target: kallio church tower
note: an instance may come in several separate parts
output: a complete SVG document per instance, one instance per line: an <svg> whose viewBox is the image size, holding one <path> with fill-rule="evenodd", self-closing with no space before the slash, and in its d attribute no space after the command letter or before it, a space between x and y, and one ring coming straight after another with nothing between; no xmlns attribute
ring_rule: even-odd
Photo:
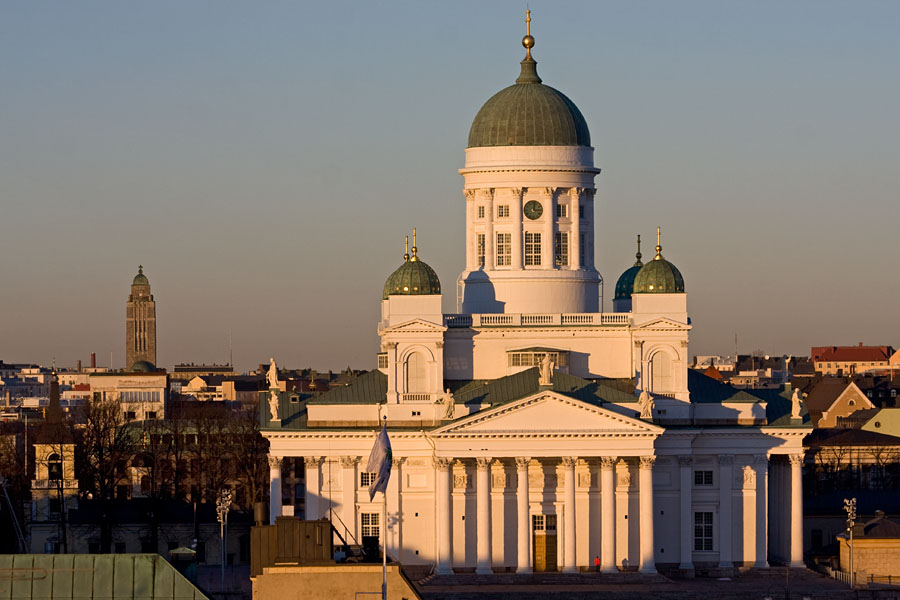
<svg viewBox="0 0 900 600"><path fill-rule="evenodd" d="M156 306L148 278L143 273L143 268L139 265L139 273L134 277L131 287L131 291L126 304L126 369L130 369L136 362L145 361L155 365L157 360L156 341Z"/></svg>

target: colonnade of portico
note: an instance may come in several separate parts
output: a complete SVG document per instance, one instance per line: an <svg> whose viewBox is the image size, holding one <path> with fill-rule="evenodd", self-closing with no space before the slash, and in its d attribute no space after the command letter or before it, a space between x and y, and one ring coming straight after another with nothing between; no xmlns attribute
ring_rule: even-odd
<svg viewBox="0 0 900 600"><path fill-rule="evenodd" d="M737 469L734 455L722 454L714 458L717 487L698 500L694 478L695 456L689 455L660 456L667 472L677 476L664 506L673 506L677 495L677 514L661 515L653 491L654 469L661 467L656 455L608 456L527 456L459 457L441 456L439 449L433 457L416 457L410 468L406 459L394 456L394 469L386 496L388 514L405 527L414 527L402 477L428 470L434 479L427 492L434 511L433 547L422 553L422 558L432 554L438 574L468 567L485 574L501 569L525 573L533 571L533 515L556 514L559 570L567 573L592 564L594 556L599 556L601 571L617 571L624 558L645 573L656 572L656 562L677 563L682 570L694 569L694 512L712 504L716 513L715 546L719 568L730 569L738 559L743 565L768 566L768 555L795 566L802 566L802 492L800 487L801 455L781 456L772 461L765 455L753 456L750 464ZM340 472L324 474L325 458L306 457L306 518L328 517L326 504L339 498L343 523L352 529L356 524L360 465L365 457L331 457L330 462ZM389 518L387 536L389 553L400 557L402 548L410 548L400 525ZM678 528L679 549L658 548L654 527ZM272 498L281 497L278 457L270 461ZM343 481L342 489L325 500L323 485L326 479ZM280 514L278 502L272 502L271 520ZM743 550L736 559L733 552L735 546ZM742 542L732 539L737 530ZM753 483L742 487L742 478ZM431 527L429 520L418 526Z"/></svg>

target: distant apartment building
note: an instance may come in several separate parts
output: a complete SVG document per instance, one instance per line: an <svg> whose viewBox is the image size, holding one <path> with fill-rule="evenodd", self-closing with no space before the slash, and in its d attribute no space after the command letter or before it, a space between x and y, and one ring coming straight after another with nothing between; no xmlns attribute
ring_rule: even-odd
<svg viewBox="0 0 900 600"><path fill-rule="evenodd" d="M96 373L90 375L90 392L94 400L114 400L119 403L125 420L164 419L167 399L167 373L163 370L134 370L126 372Z"/></svg>
<svg viewBox="0 0 900 600"><path fill-rule="evenodd" d="M851 375L868 371L886 369L890 367L891 358L895 352L891 346L864 346L861 341L857 346L840 346L812 347L810 355L815 367L815 371L823 375L836 375L840 376Z"/></svg>

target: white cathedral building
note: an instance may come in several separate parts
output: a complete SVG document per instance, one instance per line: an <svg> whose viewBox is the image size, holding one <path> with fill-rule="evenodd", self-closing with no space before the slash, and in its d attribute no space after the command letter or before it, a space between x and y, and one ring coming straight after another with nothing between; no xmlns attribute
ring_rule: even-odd
<svg viewBox="0 0 900 600"><path fill-rule="evenodd" d="M575 104L558 90L543 84L531 54L534 38L525 36L526 55L515 83L492 96L481 108L471 126L462 174L466 233L466 262L457 287L459 314L443 314L440 278L421 258L415 242L398 269L388 277L382 292L378 367L345 387L318 394L281 393L275 407L261 401L261 430L270 443L271 521L281 514L281 464L284 457L302 457L305 465L305 519L330 518L357 540L380 535L382 499L369 500L366 460L385 417L393 448L393 468L387 493L386 545L389 555L407 565L433 565L437 573L575 571L600 563L602 571L678 569L689 575L700 569L726 573L739 566L803 565L801 466L807 412L781 395L764 396L737 390L688 369L689 320L684 278L663 255L658 238L654 257L628 268L616 283L613 313L602 313L601 278L594 264L594 230L610 226L601 220L589 126Z"/></svg>

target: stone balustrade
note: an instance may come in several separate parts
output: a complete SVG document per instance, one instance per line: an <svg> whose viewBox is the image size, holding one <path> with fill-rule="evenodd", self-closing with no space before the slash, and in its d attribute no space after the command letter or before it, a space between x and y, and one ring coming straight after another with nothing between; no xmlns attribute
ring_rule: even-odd
<svg viewBox="0 0 900 600"><path fill-rule="evenodd" d="M584 325L593 326L627 326L630 322L630 313L576 313L572 314L554 313L533 314L511 313L477 313L475 314L450 314L444 315L444 324L451 328L482 327L516 327Z"/></svg>

